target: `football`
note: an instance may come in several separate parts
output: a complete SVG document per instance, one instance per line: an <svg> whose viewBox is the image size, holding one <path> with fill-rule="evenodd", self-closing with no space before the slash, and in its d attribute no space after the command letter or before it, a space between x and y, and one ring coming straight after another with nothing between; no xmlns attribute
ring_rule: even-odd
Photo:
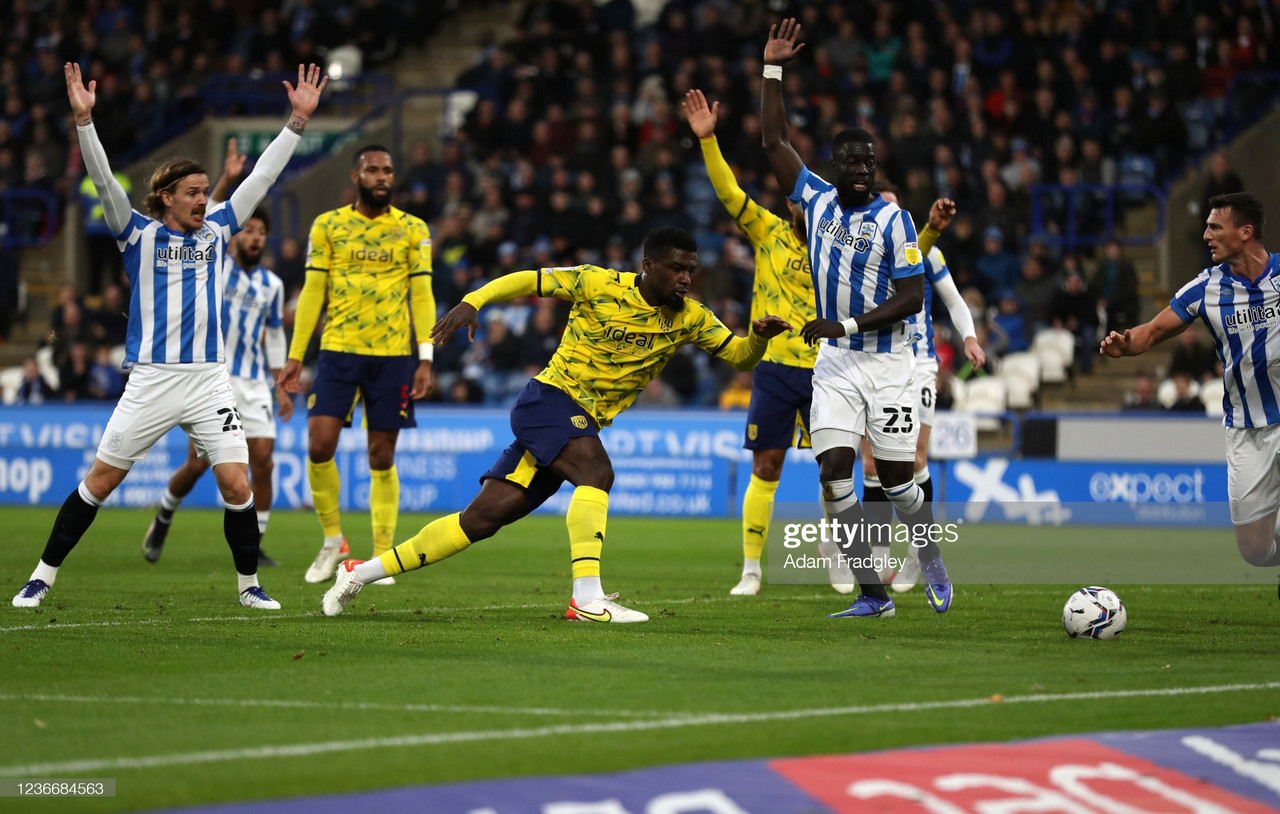
<svg viewBox="0 0 1280 814"><path fill-rule="evenodd" d="M1063 625L1070 638L1114 639L1124 630L1127 620L1127 614L1124 604L1114 592L1104 587L1093 586L1081 588L1070 596L1063 609Z"/></svg>

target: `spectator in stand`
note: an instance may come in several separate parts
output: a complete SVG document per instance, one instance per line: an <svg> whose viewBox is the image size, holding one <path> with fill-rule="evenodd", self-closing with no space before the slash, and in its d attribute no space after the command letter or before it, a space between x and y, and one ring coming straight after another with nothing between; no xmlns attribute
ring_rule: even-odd
<svg viewBox="0 0 1280 814"><path fill-rule="evenodd" d="M557 323L556 306L552 301L543 300L538 303L531 321L522 337L520 362L527 374L531 376L540 372L547 365L559 344L563 331Z"/></svg>
<svg viewBox="0 0 1280 814"><path fill-rule="evenodd" d="M1210 158L1208 175L1199 203L1199 216L1202 223L1208 216L1210 209L1208 202L1214 196L1244 191L1244 185L1239 175L1231 168L1229 157L1225 150L1217 150ZM1213 265L1212 256L1206 243L1202 247L1202 265L1206 266Z"/></svg>
<svg viewBox="0 0 1280 814"><path fill-rule="evenodd" d="M116 285L109 285L103 290L101 306L91 314L90 329L94 339L109 346L121 345L125 343L128 319L127 308L122 289Z"/></svg>
<svg viewBox="0 0 1280 814"><path fill-rule="evenodd" d="M1139 310L1138 276L1132 262L1123 256L1123 248L1119 241L1113 238L1105 245L1103 258L1090 282L1090 289L1096 293L1100 307L1106 312L1106 331L1122 331L1139 323Z"/></svg>
<svg viewBox="0 0 1280 814"><path fill-rule="evenodd" d="M1193 380L1186 372L1178 372L1172 376L1175 388L1175 396L1173 401L1166 410L1173 412L1186 412L1205 413L1205 406L1197 394L1192 392Z"/></svg>
<svg viewBox="0 0 1280 814"><path fill-rule="evenodd" d="M1063 287L1058 291L1052 304L1051 315L1053 327L1070 331L1076 338L1076 358L1080 361L1081 371L1087 375L1092 371L1093 361L1098 341L1097 334L1098 324L1095 298L1089 294L1082 276L1076 271L1068 271L1065 276Z"/></svg>
<svg viewBox="0 0 1280 814"><path fill-rule="evenodd" d="M974 282L988 298L994 292L1009 289L1017 283L1019 275L1017 257L1005 249L1005 234L998 226L988 226L983 235L983 251L973 263L978 276Z"/></svg>
<svg viewBox="0 0 1280 814"><path fill-rule="evenodd" d="M15 405L38 405L52 399L55 395L54 390L42 375L35 358L29 358L23 361L23 379L18 388Z"/></svg>
<svg viewBox="0 0 1280 814"><path fill-rule="evenodd" d="M1140 376L1135 380L1134 389L1124 395L1122 407L1122 411L1158 411L1163 410L1156 397L1155 385L1149 376Z"/></svg>
<svg viewBox="0 0 1280 814"><path fill-rule="evenodd" d="M718 407L722 410L744 410L749 407L751 398L753 379L751 371L735 371L733 377L728 386L721 390L718 400Z"/></svg>
<svg viewBox="0 0 1280 814"><path fill-rule="evenodd" d="M997 310L990 321L1005 334L1005 345L997 351L1001 357L1009 353L1028 351L1030 344L1032 324L1015 290L1011 288L1007 288L1000 292Z"/></svg>
<svg viewBox="0 0 1280 814"><path fill-rule="evenodd" d="M1056 277L1046 273L1041 259L1034 255L1029 254L1023 261L1022 276L1016 287L1017 296L1023 307L1023 312L1027 318L1030 326L1030 337L1052 323L1053 304L1061 289Z"/></svg>
<svg viewBox="0 0 1280 814"><path fill-rule="evenodd" d="M1195 382L1207 382L1221 376L1221 364L1213 347L1200 341L1196 327L1194 323L1179 335L1179 345L1174 351L1170 362L1169 375L1185 374Z"/></svg>
<svg viewBox="0 0 1280 814"><path fill-rule="evenodd" d="M88 358L87 345L81 341L71 344L64 361L58 365L60 386L59 397L68 402L89 398L89 376L91 367Z"/></svg>
<svg viewBox="0 0 1280 814"><path fill-rule="evenodd" d="M95 353L95 359L88 376L88 398L99 400L116 400L124 391L124 379L119 367L113 364L111 360L111 346L103 344L99 345Z"/></svg>

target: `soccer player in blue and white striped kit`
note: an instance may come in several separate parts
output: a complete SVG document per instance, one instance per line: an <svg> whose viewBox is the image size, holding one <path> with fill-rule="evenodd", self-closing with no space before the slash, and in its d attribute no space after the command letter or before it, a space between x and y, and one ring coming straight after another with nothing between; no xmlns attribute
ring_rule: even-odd
<svg viewBox="0 0 1280 814"><path fill-rule="evenodd" d="M260 264L271 219L261 207L246 220L243 230L231 240L222 312L225 350L232 388L248 447L252 489L260 537L266 533L273 494L272 482L274 442L277 434L273 408L272 388L276 374L285 366L287 345L283 324L284 285L280 277ZM189 442L187 459L173 474L143 541L143 555L148 562L158 562L177 507L209 468L208 460L199 456L194 444ZM279 414L286 423L294 412L291 397L281 389L278 394ZM259 548L259 565L279 565ZM215 201L224 199L221 181L212 196Z"/></svg>
<svg viewBox="0 0 1280 814"><path fill-rule="evenodd" d="M915 228L907 212L872 192L877 161L872 135L859 128L842 131L833 138L831 167L834 185L811 173L790 143L782 93L782 66L801 50L799 23L790 18L771 28L764 53L761 111L763 144L777 180L793 202L804 207L818 318L805 325L800 334L810 343L822 342L814 369L810 427L827 517L860 533L838 542L861 589L853 605L831 617L892 617L896 612L873 565L862 509L854 489L853 466L864 435L870 443L884 491L897 510L915 528L933 530L932 506L913 477L919 423L913 386L915 318L924 303L924 271ZM935 539L925 532L915 538L930 607L939 614L947 611L952 601L952 587Z"/></svg>
<svg viewBox="0 0 1280 814"><path fill-rule="evenodd" d="M61 564L93 522L98 509L151 447L172 428L180 425L211 464L226 507L223 529L237 568L239 603L250 608L277 609L281 606L261 589L257 578L259 535L247 470L248 450L225 363L221 318L227 243L258 205L291 156L327 82L317 66L299 66L297 87L284 82L293 110L285 128L259 158L256 168L225 204L209 206L209 180L204 167L188 159L173 159L161 165L151 177L146 216L131 209L127 194L114 178L92 122L96 83L83 84L79 66L67 62L64 71L85 164L103 204L106 222L117 239L131 287L126 360L133 368L126 390L110 417L88 475L63 503L36 569L12 602L15 607L38 607L54 583Z"/></svg>
<svg viewBox="0 0 1280 814"><path fill-rule="evenodd" d="M1223 365L1224 395L1223 399L1229 504L1238 550L1245 561L1257 567L1280 567L1280 539L1276 527L1280 498L1280 362L1280 253L1269 253L1263 245L1264 208L1260 200L1250 193L1240 192L1211 197L1203 237L1216 264L1203 270L1195 279L1183 286L1152 321L1120 333L1113 331L1101 342L1101 353L1115 358L1140 355L1159 343L1184 332L1197 318L1208 327Z"/></svg>

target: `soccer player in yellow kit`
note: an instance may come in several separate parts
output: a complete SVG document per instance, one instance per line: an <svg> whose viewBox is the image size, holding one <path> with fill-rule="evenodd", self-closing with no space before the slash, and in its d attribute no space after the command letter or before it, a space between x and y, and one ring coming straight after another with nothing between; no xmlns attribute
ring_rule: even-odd
<svg viewBox="0 0 1280 814"><path fill-rule="evenodd" d="M399 483L393 461L399 429L416 426L413 401L426 395L431 385L432 343L427 339L436 317L432 291L431 240L425 221L390 206L394 177L392 157L385 147L370 144L357 152L351 178L358 192L357 203L317 216L311 229L306 279L297 309L289 358L278 382L289 392L298 392L302 359L328 293L328 309L312 391L308 403L308 475L315 508L324 532L323 546L304 577L310 583L326 581L349 550L340 526L339 505L340 478L334 457L341 430L349 425L357 399L363 400L371 476L370 503L375 557L391 549L398 515ZM411 326L419 339L416 350L411 341Z"/></svg>
<svg viewBox="0 0 1280 814"><path fill-rule="evenodd" d="M772 343L754 372L744 446L752 451L752 475L742 503L743 567L740 582L729 592L733 595L756 595L761 589L762 571L760 561L770 525L772 504L788 448L797 443L807 447L812 390L812 375L819 348L807 345L799 334ZM701 90L688 90L682 107L693 133L699 138L704 161L717 195L755 251L756 269L751 308L753 318L771 312L798 326L814 319L814 296L803 209L788 201L791 220L785 220L756 203L739 187L715 137L719 102L709 106ZM824 553L834 563L842 563L831 573L833 588L842 593L852 592L853 577L834 550Z"/></svg>
<svg viewBox="0 0 1280 814"><path fill-rule="evenodd" d="M479 493L464 510L434 521L405 543L370 561L347 560L338 567L336 583L322 598L323 613L336 616L366 584L441 561L532 512L568 481L575 487L566 518L572 558L573 594L565 615L569 620L620 623L648 621L648 615L620 605L602 591L599 562L605 538L609 491L613 482L613 468L599 435L661 371L681 346L692 343L743 371L758 364L772 338L792 326L774 315L754 320L748 337L735 337L707 307L686 297L697 262L697 241L684 229L656 229L645 238L641 275L587 265L514 272L470 293L436 325L431 338L444 343L462 326L473 336L481 306L535 294L573 302L568 327L550 364L524 388L510 414L515 440L484 475Z"/></svg>

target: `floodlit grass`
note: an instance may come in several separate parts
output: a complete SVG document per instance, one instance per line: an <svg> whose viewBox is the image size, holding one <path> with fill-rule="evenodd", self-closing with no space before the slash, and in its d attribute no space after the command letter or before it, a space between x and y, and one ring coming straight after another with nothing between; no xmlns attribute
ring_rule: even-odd
<svg viewBox="0 0 1280 814"><path fill-rule="evenodd" d="M606 771L697 760L846 752L908 745L1005 739L1087 731L1241 723L1280 714L1280 691L1274 688L1166 695L1118 693L1274 682L1280 649L1274 575L1258 569L1253 586L1112 585L1129 607L1128 629L1116 642L1072 641L1061 631L1060 609L1075 585L983 585L981 574L1031 533L1040 545L1069 546L1074 537L1109 538L1117 545L1149 535L1173 551L1213 538L1225 557L1235 556L1228 532L981 528L986 545L957 545L946 558L958 585L953 611L940 617L929 610L920 589L899 598L893 620L828 620L849 601L823 586L767 586L758 598L727 596L741 568L738 522L611 518L604 562L604 587L653 617L646 625L583 625L562 619L570 588L568 547L561 519L531 517L448 562L404 576L392 587L369 586L338 619L318 613L323 586L301 580L319 542L318 524L309 513L276 513L264 547L285 566L261 572L263 586L285 606L274 613L240 608L219 512L180 512L160 563L144 563L138 546L150 516L143 511L105 510L65 566L43 608L1 610L0 775L117 778L115 799L49 801L27 810L110 811L323 793L479 778ZM0 587L15 594L40 555L55 509L0 509L10 554ZM368 515L347 514L344 524L356 556L368 555ZM399 540L427 519L402 515ZM1082 693L1104 693L1090 699L1023 698Z"/></svg>

